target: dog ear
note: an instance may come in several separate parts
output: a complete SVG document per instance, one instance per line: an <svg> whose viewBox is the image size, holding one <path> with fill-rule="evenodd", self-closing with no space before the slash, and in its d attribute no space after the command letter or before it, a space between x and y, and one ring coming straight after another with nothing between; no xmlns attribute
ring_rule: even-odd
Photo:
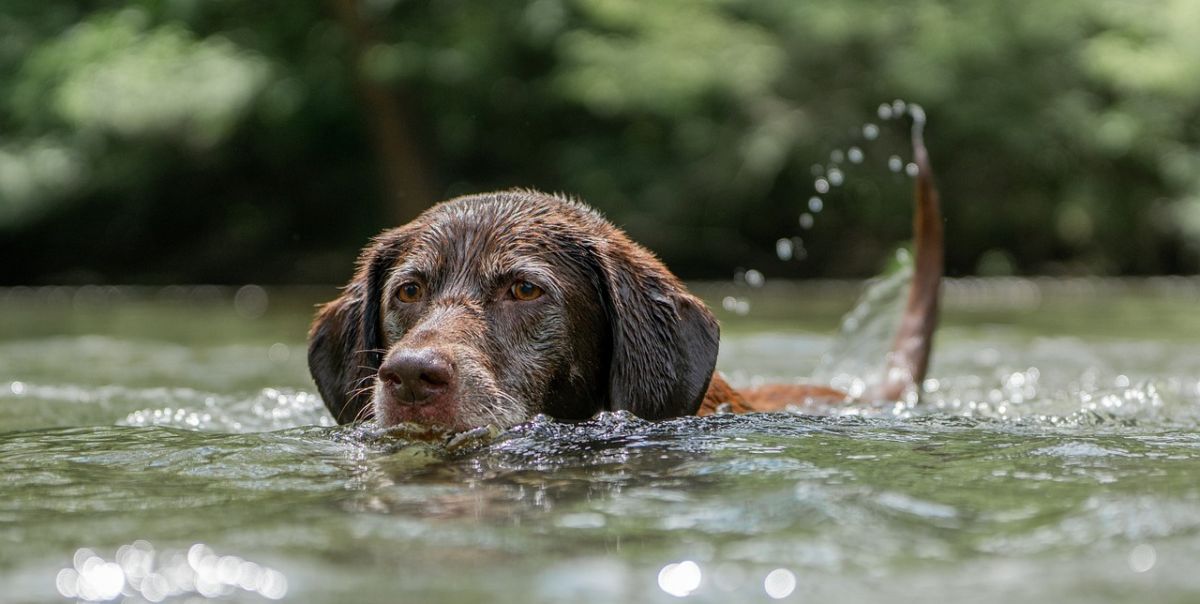
<svg viewBox="0 0 1200 604"><path fill-rule="evenodd" d="M364 408L370 404L372 393L372 382L382 361L385 343L381 326L381 302L388 269L398 260L400 247L398 238L386 232L372 242L360 255L357 272L339 297L321 307L309 332L308 360L310 372L327 407L340 425L364 418Z"/></svg>
<svg viewBox="0 0 1200 604"><path fill-rule="evenodd" d="M608 240L607 247L596 250L601 267L605 305L612 336L612 352L609 377L610 409L630 411L639 417L654 419L694 414L701 404L715 367L719 341L719 327L713 315L701 301L689 293L679 281L653 254L634 243L619 231Z"/></svg>

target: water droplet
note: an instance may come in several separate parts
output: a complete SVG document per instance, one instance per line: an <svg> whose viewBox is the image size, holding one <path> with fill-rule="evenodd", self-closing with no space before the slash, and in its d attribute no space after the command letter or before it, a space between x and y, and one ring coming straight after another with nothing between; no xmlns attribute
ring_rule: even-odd
<svg viewBox="0 0 1200 604"><path fill-rule="evenodd" d="M863 137L867 140L875 140L879 135L879 127L872 123L868 123L863 125L862 132Z"/></svg>
<svg viewBox="0 0 1200 604"><path fill-rule="evenodd" d="M842 163L845 159L845 153L839 149L835 149L830 153L830 158L833 163Z"/></svg>
<svg viewBox="0 0 1200 604"><path fill-rule="evenodd" d="M851 147L847 153L848 158L851 163L859 164L863 161L864 157L863 151L857 147Z"/></svg>
<svg viewBox="0 0 1200 604"><path fill-rule="evenodd" d="M792 237L793 249L793 256L795 260L799 261L807 258L807 251L804 247L803 240L798 236Z"/></svg>
<svg viewBox="0 0 1200 604"><path fill-rule="evenodd" d="M750 305L748 300L731 296L727 296L722 301L722 306L726 311L731 312L740 316L745 316L750 311Z"/></svg>
<svg viewBox="0 0 1200 604"><path fill-rule="evenodd" d="M818 178L814 183L814 189L819 193L824 194L828 192L830 188L829 181L824 178Z"/></svg>
<svg viewBox="0 0 1200 604"><path fill-rule="evenodd" d="M905 167L905 172L908 176L912 177L916 177L919 173L919 168L916 163L910 162Z"/></svg>
<svg viewBox="0 0 1200 604"><path fill-rule="evenodd" d="M778 258L783 261L791 260L793 256L793 243L791 239L785 238L779 238L776 243L776 253Z"/></svg>
<svg viewBox="0 0 1200 604"><path fill-rule="evenodd" d="M892 108L890 104L886 103L881 103L878 108L877 113L880 119L887 120L892 118Z"/></svg>
<svg viewBox="0 0 1200 604"><path fill-rule="evenodd" d="M926 118L925 112L922 106L914 103L909 106L908 110L910 115L916 123L917 122L924 123Z"/></svg>
<svg viewBox="0 0 1200 604"><path fill-rule="evenodd" d="M844 181L844 173L840 170L835 168L829 170L828 177L828 182L833 186L840 186Z"/></svg>
<svg viewBox="0 0 1200 604"><path fill-rule="evenodd" d="M804 229L811 229L814 223L814 218L812 214L806 213L802 213L799 218L799 225Z"/></svg>
<svg viewBox="0 0 1200 604"><path fill-rule="evenodd" d="M895 99L892 103L892 111L895 117L899 118L904 115L906 108L906 102L900 99Z"/></svg>
<svg viewBox="0 0 1200 604"><path fill-rule="evenodd" d="M902 169L904 164L902 160L899 156L893 155L888 159L888 168L893 172L898 172Z"/></svg>
<svg viewBox="0 0 1200 604"><path fill-rule="evenodd" d="M761 272L754 269L750 269L745 272L745 282L751 287L757 288L762 286L765 282L765 277Z"/></svg>
<svg viewBox="0 0 1200 604"><path fill-rule="evenodd" d="M809 198L808 203L808 207L810 211L814 213L818 213L822 211L823 207L823 201L819 196L814 196Z"/></svg>

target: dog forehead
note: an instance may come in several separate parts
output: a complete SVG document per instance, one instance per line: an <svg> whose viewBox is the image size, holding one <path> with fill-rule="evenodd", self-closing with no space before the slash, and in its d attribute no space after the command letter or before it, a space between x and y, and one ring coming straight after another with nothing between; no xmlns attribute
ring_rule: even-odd
<svg viewBox="0 0 1200 604"><path fill-rule="evenodd" d="M486 278L526 270L562 268L579 269L574 265L603 227L612 228L603 218L582 204L543 194L520 191L457 198L434 206L410 226L413 237L410 253L400 264L418 272L437 274L473 274Z"/></svg>
<svg viewBox="0 0 1200 604"><path fill-rule="evenodd" d="M609 226L606 221L589 208L577 203L541 193L520 191L457 198L435 206L426 216L427 221L425 231L427 243L442 247L473 248L494 253L517 252L536 253L548 247L578 242L596 234L598 226Z"/></svg>
<svg viewBox="0 0 1200 604"><path fill-rule="evenodd" d="M567 228L588 226L607 225L607 221L594 210L584 204L565 198L530 190L516 190L460 197L443 202L433 207L428 213L432 220L454 223L465 221L470 223L514 226Z"/></svg>

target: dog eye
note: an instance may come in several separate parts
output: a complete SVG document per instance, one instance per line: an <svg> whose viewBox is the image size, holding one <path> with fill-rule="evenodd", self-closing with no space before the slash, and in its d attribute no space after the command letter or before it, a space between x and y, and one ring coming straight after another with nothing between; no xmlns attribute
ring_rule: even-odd
<svg viewBox="0 0 1200 604"><path fill-rule="evenodd" d="M413 282L408 282L401 285L397 291L396 296L399 301L405 303L414 303L420 301L423 295L423 289L420 284Z"/></svg>
<svg viewBox="0 0 1200 604"><path fill-rule="evenodd" d="M514 298L519 301L532 301L542 296L544 292L541 288L527 281L520 281L511 286L511 292Z"/></svg>

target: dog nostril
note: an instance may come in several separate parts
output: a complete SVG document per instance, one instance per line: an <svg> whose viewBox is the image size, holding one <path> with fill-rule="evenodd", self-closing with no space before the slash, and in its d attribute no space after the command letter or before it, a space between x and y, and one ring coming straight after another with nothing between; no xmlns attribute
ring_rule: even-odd
<svg viewBox="0 0 1200 604"><path fill-rule="evenodd" d="M450 382L452 375L452 371L450 365L441 359L437 359L422 371L419 377L421 381L425 382L433 386L444 386Z"/></svg>
<svg viewBox="0 0 1200 604"><path fill-rule="evenodd" d="M387 358L378 371L379 378L391 387L399 402L413 404L422 404L432 400L452 383L454 376L453 366L445 356L434 349L411 349L397 352Z"/></svg>
<svg viewBox="0 0 1200 604"><path fill-rule="evenodd" d="M392 367L391 367L386 364L379 369L378 374L379 378L385 382L392 384L398 384L402 379L399 373Z"/></svg>

